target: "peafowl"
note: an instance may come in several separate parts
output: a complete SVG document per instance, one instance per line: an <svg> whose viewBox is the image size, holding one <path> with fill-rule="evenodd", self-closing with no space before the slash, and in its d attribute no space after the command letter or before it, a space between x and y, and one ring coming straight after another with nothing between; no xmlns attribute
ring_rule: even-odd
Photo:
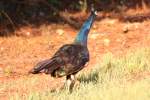
<svg viewBox="0 0 150 100"><path fill-rule="evenodd" d="M81 29L77 36L72 44L66 44L59 48L59 49L54 55L52 58L42 61L38 63L37 64L34 68L29 71L29 73L36 74L41 73L39 72L44 71L44 73L49 74L54 77L59 77L66 76L66 83L68 87L69 90L73 90L72 89L75 83L75 74L84 68L85 64L89 61L89 52L87 46L87 42L88 34L96 16L96 12L93 8L90 15L81 28Z"/></svg>

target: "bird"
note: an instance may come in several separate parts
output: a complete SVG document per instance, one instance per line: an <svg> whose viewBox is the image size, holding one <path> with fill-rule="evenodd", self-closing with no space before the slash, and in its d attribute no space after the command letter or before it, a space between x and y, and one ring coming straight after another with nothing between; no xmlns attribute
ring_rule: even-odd
<svg viewBox="0 0 150 100"><path fill-rule="evenodd" d="M75 75L84 68L87 62L89 62L89 52L87 44L88 36L90 30L92 26L97 15L97 11L94 9L92 9L90 14L86 21L85 21L75 39L72 43L68 44L65 44L58 49L54 55L50 58L42 61L36 64L36 66L32 68L29 72L29 73L36 74L41 73L39 72L44 71L44 73L49 74L53 77L61 77L66 76L66 83L69 90L70 91L72 91L73 87L74 87L75 81L76 80Z"/></svg>

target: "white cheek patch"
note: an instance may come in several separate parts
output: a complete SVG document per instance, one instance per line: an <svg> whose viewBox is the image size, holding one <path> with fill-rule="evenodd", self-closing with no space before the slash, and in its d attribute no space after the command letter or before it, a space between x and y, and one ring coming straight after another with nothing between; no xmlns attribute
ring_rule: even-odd
<svg viewBox="0 0 150 100"><path fill-rule="evenodd" d="M98 15L97 11L95 11L94 14L97 15Z"/></svg>

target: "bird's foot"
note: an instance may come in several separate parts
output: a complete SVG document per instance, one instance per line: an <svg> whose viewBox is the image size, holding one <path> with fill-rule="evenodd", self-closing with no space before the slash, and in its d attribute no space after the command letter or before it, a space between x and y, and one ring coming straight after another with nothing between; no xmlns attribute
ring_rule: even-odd
<svg viewBox="0 0 150 100"><path fill-rule="evenodd" d="M66 82L65 87L68 92L72 93L75 83L75 79L74 75L70 75L69 78L68 76Z"/></svg>

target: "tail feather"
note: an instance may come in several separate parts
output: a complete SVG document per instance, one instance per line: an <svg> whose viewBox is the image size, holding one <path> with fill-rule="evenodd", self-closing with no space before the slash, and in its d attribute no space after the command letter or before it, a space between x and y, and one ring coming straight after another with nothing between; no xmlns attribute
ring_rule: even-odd
<svg viewBox="0 0 150 100"><path fill-rule="evenodd" d="M52 65L56 62L54 60L48 59L43 61L42 61L37 64L34 68L29 71L29 73L36 74L40 73L43 69L51 69L49 68L53 66Z"/></svg>

